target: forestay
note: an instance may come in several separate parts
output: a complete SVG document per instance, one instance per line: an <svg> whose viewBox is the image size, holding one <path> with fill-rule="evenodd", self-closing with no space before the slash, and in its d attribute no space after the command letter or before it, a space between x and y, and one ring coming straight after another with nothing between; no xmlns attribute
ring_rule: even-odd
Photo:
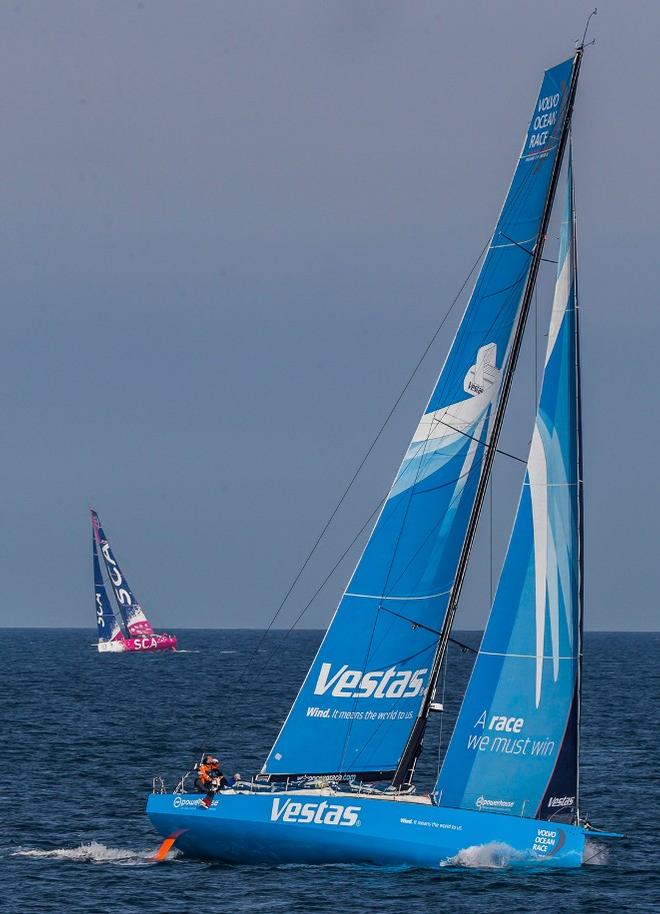
<svg viewBox="0 0 660 914"><path fill-rule="evenodd" d="M374 529L297 698L262 770L275 777L292 774L359 774L373 778L391 778L420 709L472 508L504 367L538 235L565 118L573 63L570 59L545 74L513 180L468 306L424 415L417 428Z"/></svg>
<svg viewBox="0 0 660 914"><path fill-rule="evenodd" d="M579 664L582 614L580 582L580 494L579 381L572 189L572 170L569 164L566 208L562 225L558 269L542 388L524 483L514 527L487 627L436 787L436 796L441 805L548 819L571 818L577 809L578 775Z"/></svg>
<svg viewBox="0 0 660 914"><path fill-rule="evenodd" d="M108 577L112 585L122 618L131 637L153 634L153 629L132 592L114 556L109 543L100 524L98 516L94 510L90 509L95 538L104 561Z"/></svg>

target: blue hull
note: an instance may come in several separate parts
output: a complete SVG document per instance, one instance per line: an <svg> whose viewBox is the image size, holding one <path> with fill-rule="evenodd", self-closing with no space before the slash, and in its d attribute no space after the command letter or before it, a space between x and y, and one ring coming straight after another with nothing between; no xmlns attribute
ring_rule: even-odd
<svg viewBox="0 0 660 914"><path fill-rule="evenodd" d="M583 862L585 835L580 827L490 813L443 808L403 799L382 799L355 794L305 793L223 793L216 795L209 810L199 806L200 794L152 794L147 801L147 813L156 830L165 838L179 832L174 846L185 854L209 860L246 864L309 864L352 863L378 865L404 865L436 868L442 865L519 865L575 867Z"/></svg>

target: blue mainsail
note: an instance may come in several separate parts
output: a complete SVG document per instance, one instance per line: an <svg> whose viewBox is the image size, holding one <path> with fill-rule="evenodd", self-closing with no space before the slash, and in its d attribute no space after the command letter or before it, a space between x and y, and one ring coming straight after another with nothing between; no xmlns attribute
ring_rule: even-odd
<svg viewBox="0 0 660 914"><path fill-rule="evenodd" d="M582 613L580 583L580 496L579 385L572 168L568 163L567 194L543 383L525 478L514 527L488 623L436 787L436 797L441 805L552 819L573 817L577 811L578 773L579 674Z"/></svg>
<svg viewBox="0 0 660 914"><path fill-rule="evenodd" d="M573 59L546 71L510 188L468 306L432 396L410 444L375 527L308 674L264 766L262 773L275 776L298 774L356 774L386 778L395 772L423 701L475 497L512 336L517 325L532 254L539 241L539 234L568 108Z"/></svg>
<svg viewBox="0 0 660 914"><path fill-rule="evenodd" d="M100 641L113 641L122 633L106 591L98 555L96 537L93 535L93 562L96 618L97 622L98 636Z"/></svg>
<svg viewBox="0 0 660 914"><path fill-rule="evenodd" d="M125 576L121 570L112 551L97 514L94 510L90 509L95 538L103 557L107 574L112 586L123 621L130 636L152 634L153 630L144 613L129 586Z"/></svg>

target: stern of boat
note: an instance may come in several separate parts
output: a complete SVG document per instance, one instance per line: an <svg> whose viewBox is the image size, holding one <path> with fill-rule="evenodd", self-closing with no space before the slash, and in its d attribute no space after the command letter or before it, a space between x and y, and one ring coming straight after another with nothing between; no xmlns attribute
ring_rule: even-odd
<svg viewBox="0 0 660 914"><path fill-rule="evenodd" d="M103 653L108 652L123 652L125 649L123 641L114 640L112 641L99 641L97 644L98 651Z"/></svg>

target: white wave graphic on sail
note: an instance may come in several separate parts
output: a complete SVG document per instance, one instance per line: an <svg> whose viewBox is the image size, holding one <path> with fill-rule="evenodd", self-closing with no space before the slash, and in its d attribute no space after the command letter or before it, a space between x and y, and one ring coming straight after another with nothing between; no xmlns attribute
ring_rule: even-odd
<svg viewBox="0 0 660 914"><path fill-rule="evenodd" d="M435 473L465 449L466 441L470 442L454 495L459 496L465 484L464 479L471 469L477 447L481 439L489 409L498 394L501 371L496 367L497 347L495 343L489 343L479 349L474 363L467 372L464 381L464 390L471 395L466 399L426 414L422 418L415 432L389 497L397 496Z"/></svg>
<svg viewBox="0 0 660 914"><path fill-rule="evenodd" d="M548 598L550 605L556 607L556 617L559 618L559 596L563 598L566 627L570 646L573 647L574 612L572 570L574 566L572 550L573 544L573 494L564 460L560 441L555 428L551 437L543 425L541 431L548 459L548 464L552 469L552 483L548 488L549 543L548 566L552 573L548 577ZM555 669L555 681L558 676Z"/></svg>
<svg viewBox="0 0 660 914"><path fill-rule="evenodd" d="M570 257L565 255L563 264L556 281L553 300L546 353L545 365L547 365L553 352L566 311L570 290L571 273L570 268Z"/></svg>
<svg viewBox="0 0 660 914"><path fill-rule="evenodd" d="M572 556L573 519L572 514L572 488L569 482L558 435L551 435L542 423L537 423L534 430L528 465L528 482L531 498L534 548L536 648L536 707L540 703L542 687L546 622L550 625L553 679L558 681L560 654L560 603L563 602L568 644L572 650L575 607L573 603Z"/></svg>
<svg viewBox="0 0 660 914"><path fill-rule="evenodd" d="M574 614L572 578L572 493L557 426L553 425L550 431L539 414L535 423L527 470L527 482L530 488L533 531L535 586L536 664L535 690L536 708L541 700L545 644L546 617L549 622L552 657L553 681L557 682L559 675L560 647L560 597L563 602L569 646L573 648L573 622ZM569 290L569 256L565 258L556 286L546 358L547 365L555 348L566 312Z"/></svg>
<svg viewBox="0 0 660 914"><path fill-rule="evenodd" d="M547 567L547 538L548 526L547 503L547 465L542 441L537 425L535 425L530 450L527 469L531 500L534 550L535 596L536 650L536 681L535 694L536 708L540 704L543 669L545 630Z"/></svg>

